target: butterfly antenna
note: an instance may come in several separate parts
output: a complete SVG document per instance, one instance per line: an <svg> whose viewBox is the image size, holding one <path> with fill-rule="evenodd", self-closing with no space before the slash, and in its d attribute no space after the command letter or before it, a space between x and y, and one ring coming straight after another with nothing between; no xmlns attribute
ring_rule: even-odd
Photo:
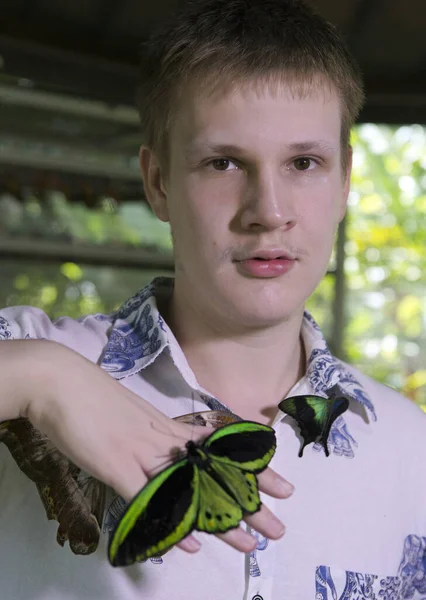
<svg viewBox="0 0 426 600"><path fill-rule="evenodd" d="M167 435L173 437L178 437L170 430L172 429L164 429L164 430L156 425L152 420L150 424L151 428L152 429L159 433L163 435Z"/></svg>
<svg viewBox="0 0 426 600"><path fill-rule="evenodd" d="M191 392L191 405L192 403L191 409L191 413L194 414L195 412L195 396L194 392ZM190 440L193 441L194 441L194 434L195 422L192 422L191 425L191 435Z"/></svg>
<svg viewBox="0 0 426 600"><path fill-rule="evenodd" d="M171 449L169 455L161 455L156 457L164 461L159 465L155 469L150 475L153 476L157 473L157 469L160 470L167 466L173 461L178 459L184 456L184 451L183 447L187 441L185 438L178 436L170 430L165 429L163 430L157 426L154 422L151 422L151 428L161 434L170 437L177 439L179 441L179 445L177 445Z"/></svg>
<svg viewBox="0 0 426 600"><path fill-rule="evenodd" d="M165 460L150 471L146 471L150 479L151 478L158 474L162 470L167 467L175 460L181 457L183 453L181 448L173 448L171 451L171 456L166 457L166 456L159 456Z"/></svg>
<svg viewBox="0 0 426 600"><path fill-rule="evenodd" d="M170 437L174 438L179 441L178 442L179 444L176 448L176 452L182 452L183 450L183 445L184 447L187 441L188 441L186 437L177 435L169 429L165 429L163 430L156 426L154 422L151 422L151 428L161 434ZM177 420L180 418L178 417L173 418ZM160 457L158 458L167 458L164 456Z"/></svg>

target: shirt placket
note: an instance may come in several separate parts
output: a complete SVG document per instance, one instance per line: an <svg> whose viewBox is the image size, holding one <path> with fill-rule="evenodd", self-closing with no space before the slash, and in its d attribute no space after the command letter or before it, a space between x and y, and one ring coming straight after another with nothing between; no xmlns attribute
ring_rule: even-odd
<svg viewBox="0 0 426 600"><path fill-rule="evenodd" d="M276 560L277 556L276 543L272 540L266 538L249 527L248 531L257 538L258 542L257 547L255 551L246 555L246 592L243 600L272 600L273 584ZM271 497L267 497L261 494L262 501L273 513L276 509L276 501Z"/></svg>

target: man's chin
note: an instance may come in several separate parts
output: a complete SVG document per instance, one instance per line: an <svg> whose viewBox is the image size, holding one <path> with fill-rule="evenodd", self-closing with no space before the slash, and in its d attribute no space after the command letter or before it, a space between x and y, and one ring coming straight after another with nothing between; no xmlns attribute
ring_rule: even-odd
<svg viewBox="0 0 426 600"><path fill-rule="evenodd" d="M234 304L233 311L234 315L233 319L236 324L240 324L243 328L250 329L266 329L276 327L291 320L299 318L303 313L303 307L296 303L292 305L281 303L277 306L273 306L260 302L256 305L245 303Z"/></svg>

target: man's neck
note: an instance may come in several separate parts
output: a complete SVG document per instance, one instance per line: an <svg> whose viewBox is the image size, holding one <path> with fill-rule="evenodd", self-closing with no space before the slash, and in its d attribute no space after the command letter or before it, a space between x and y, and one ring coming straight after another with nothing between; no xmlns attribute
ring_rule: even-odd
<svg viewBox="0 0 426 600"><path fill-rule="evenodd" d="M177 339L198 382L205 390L243 418L268 424L276 414L278 404L306 372L306 360L303 342L300 335L303 314L267 330L248 332L230 335L226 328L218 329L211 326L214 320L204 313L200 315L190 307L172 299L168 306L163 305L161 311Z"/></svg>

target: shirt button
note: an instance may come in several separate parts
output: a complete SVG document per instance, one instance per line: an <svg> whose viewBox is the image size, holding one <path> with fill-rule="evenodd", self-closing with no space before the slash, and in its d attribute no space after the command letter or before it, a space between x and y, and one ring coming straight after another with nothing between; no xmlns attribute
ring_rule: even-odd
<svg viewBox="0 0 426 600"><path fill-rule="evenodd" d="M257 594L253 596L252 599L253 600L263 600L263 597L261 595Z"/></svg>

